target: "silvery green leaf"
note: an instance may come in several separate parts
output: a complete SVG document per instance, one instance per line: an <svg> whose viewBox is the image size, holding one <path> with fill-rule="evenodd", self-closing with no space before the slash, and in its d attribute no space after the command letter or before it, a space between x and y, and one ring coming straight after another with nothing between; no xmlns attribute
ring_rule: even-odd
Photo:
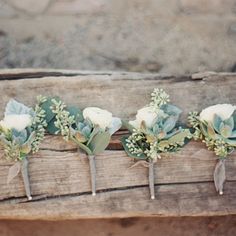
<svg viewBox="0 0 236 236"><path fill-rule="evenodd" d="M12 99L7 103L5 111L5 116L9 115L13 115L26 114L33 115L34 113L32 109L28 107L21 103L20 103L13 99Z"/></svg>
<svg viewBox="0 0 236 236"><path fill-rule="evenodd" d="M163 130L167 133L171 131L175 126L178 118L175 116L169 116L165 121L163 125Z"/></svg>
<svg viewBox="0 0 236 236"><path fill-rule="evenodd" d="M236 138L236 130L234 130L231 134L229 138Z"/></svg>
<svg viewBox="0 0 236 236"><path fill-rule="evenodd" d="M86 126L81 130L83 134L87 137L89 137L92 130L92 128L88 126Z"/></svg>
<svg viewBox="0 0 236 236"><path fill-rule="evenodd" d="M16 143L20 144L24 144L26 142L27 138L27 131L25 129L21 131L17 131L16 129L12 129L12 136L14 141L16 141Z"/></svg>
<svg viewBox="0 0 236 236"><path fill-rule="evenodd" d="M108 131L110 134L111 135L113 134L121 128L122 124L121 119L116 117L113 117L112 120L112 122L108 130Z"/></svg>
<svg viewBox="0 0 236 236"><path fill-rule="evenodd" d="M89 139L87 143L88 146L94 137L100 130L99 126L95 125L91 134L90 135Z"/></svg>
<svg viewBox="0 0 236 236"><path fill-rule="evenodd" d="M89 147L94 155L95 155L99 154L105 150L108 145L110 141L111 137L110 133L107 131L105 132L101 132L96 134L93 138L89 145Z"/></svg>
<svg viewBox="0 0 236 236"><path fill-rule="evenodd" d="M7 179L7 184L9 184L19 173L21 169L21 164L18 160L16 163L9 168Z"/></svg>
<svg viewBox="0 0 236 236"><path fill-rule="evenodd" d="M127 129L132 133L135 128L136 127L134 127L126 120L122 120L122 126Z"/></svg>
<svg viewBox="0 0 236 236"><path fill-rule="evenodd" d="M217 135L213 127L211 126L213 125L208 124L207 129L207 134L210 138L215 139L216 139Z"/></svg>
<svg viewBox="0 0 236 236"><path fill-rule="evenodd" d="M216 114L215 113L213 120L213 126L215 130L219 133L220 131L220 126L222 122L222 119Z"/></svg>
<svg viewBox="0 0 236 236"><path fill-rule="evenodd" d="M224 120L224 124L229 126L231 128L231 132L234 128L234 120L232 116L226 120Z"/></svg>
<svg viewBox="0 0 236 236"><path fill-rule="evenodd" d="M226 125L221 125L220 128L220 133L223 137L227 138L230 137L232 130L230 126Z"/></svg>
<svg viewBox="0 0 236 236"><path fill-rule="evenodd" d="M179 116L182 112L183 111L176 106L170 104L166 104L162 106L161 109L166 113L169 115Z"/></svg>

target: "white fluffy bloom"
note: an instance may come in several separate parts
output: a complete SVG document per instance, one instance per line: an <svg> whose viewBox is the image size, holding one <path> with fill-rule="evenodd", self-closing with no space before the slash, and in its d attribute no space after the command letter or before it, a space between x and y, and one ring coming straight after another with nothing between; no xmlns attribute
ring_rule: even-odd
<svg viewBox="0 0 236 236"><path fill-rule="evenodd" d="M4 129L13 129L13 128L17 130L17 131L21 131L25 129L26 127L31 125L32 123L32 117L30 115L26 114L21 114L17 115L6 115L2 121L0 121L0 126Z"/></svg>
<svg viewBox="0 0 236 236"><path fill-rule="evenodd" d="M236 106L234 106L230 104L218 104L205 108L200 114L200 120L202 121L213 122L214 116L215 114L219 116L222 120L226 120L226 119L230 118L230 117L233 113L236 108Z"/></svg>
<svg viewBox="0 0 236 236"><path fill-rule="evenodd" d="M88 107L83 110L83 115L86 120L86 118L89 119L94 125L98 125L100 128L105 130L105 129L111 125L112 121L112 113L108 112L110 111L105 110L95 107Z"/></svg>
<svg viewBox="0 0 236 236"><path fill-rule="evenodd" d="M128 122L132 125L132 126L136 128L140 128L142 121L144 121L147 128L151 128L156 120L158 116L159 115L164 113L162 112L164 111L160 110L157 112L152 109L152 107L148 106L149 107L140 108L142 109L138 110L136 117L136 120Z"/></svg>

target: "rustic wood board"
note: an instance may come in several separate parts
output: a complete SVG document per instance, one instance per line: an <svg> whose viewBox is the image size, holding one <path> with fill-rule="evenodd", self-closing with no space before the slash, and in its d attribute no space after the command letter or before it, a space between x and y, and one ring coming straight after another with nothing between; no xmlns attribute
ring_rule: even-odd
<svg viewBox="0 0 236 236"><path fill-rule="evenodd" d="M6 181L8 170L12 163L0 158L0 215L0 219L49 219L53 220L66 219L89 218L129 217L140 216L202 216L236 214L236 153L232 154L226 163L227 179L223 196L219 196L214 189L213 178L213 171L217 160L213 152L207 150L203 143L191 141L180 152L171 156L165 156L155 164L155 184L157 199L153 201L149 200L148 175L147 169L141 166L130 168L135 162L128 157L123 150L108 150L96 157L97 171L97 187L98 193L96 197L91 197L91 192L88 159L85 154L77 151L77 147L72 143L65 142L61 137L47 135L39 152L30 157L29 168L32 192L34 199L31 203L26 201L22 179L19 175L7 186ZM208 73L179 77L154 74L144 74L120 72L82 72L78 71L22 69L18 70L0 70L0 114L3 114L4 107L8 100L13 97L29 105L34 103L32 98L38 94L55 96L59 95L69 104L78 105L82 108L86 106L98 106L112 111L115 115L125 118L134 117L136 110L149 102L149 94L155 87L164 88L171 96L173 103L177 105L183 109L182 121L186 120L187 113L191 110L199 110L209 105L226 102L236 104L235 90L236 92L235 74L227 73ZM113 138L110 148L120 149L119 135ZM0 150L0 157L3 156L4 151Z"/></svg>
<svg viewBox="0 0 236 236"><path fill-rule="evenodd" d="M225 186L225 195L221 196L216 194L212 183L180 184L162 185L154 187L157 196L156 200L150 200L147 187L143 187L105 192L94 197L90 195L86 194L78 196L65 196L48 199L43 199L32 202L25 202L17 203L17 200L13 199L0 204L0 219L17 219L40 220L61 220L68 219L91 218L137 217L159 216L157 217L186 216L211 216L235 214L236 204L236 182L227 182Z"/></svg>

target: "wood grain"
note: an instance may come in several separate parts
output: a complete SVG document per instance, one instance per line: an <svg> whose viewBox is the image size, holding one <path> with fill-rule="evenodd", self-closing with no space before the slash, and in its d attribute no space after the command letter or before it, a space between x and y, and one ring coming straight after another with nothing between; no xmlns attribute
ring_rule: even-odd
<svg viewBox="0 0 236 236"><path fill-rule="evenodd" d="M150 95L151 91L157 87L165 89L170 94L172 102L180 107L183 111L182 120L186 120L186 114L192 110L199 110L209 105L217 103L236 103L235 90L236 92L235 74L214 74L202 75L202 78L189 76L178 77L155 74L121 73L116 73L92 74L87 73L76 75L72 74L68 75L45 77L39 78L35 75L36 78L21 78L17 80L0 80L0 92L1 96L0 105L0 113L1 115L8 100L13 97L31 106L35 101L34 96L40 94L50 96L59 96L68 104L72 104L77 105L83 108L87 106L98 106L109 110L121 118L133 118L138 109L149 103Z"/></svg>
<svg viewBox="0 0 236 236"><path fill-rule="evenodd" d="M88 160L86 155L76 150L76 146L66 142L59 137L55 136L48 136L45 141L41 146L42 150L30 158L29 171L30 175L32 195L56 196L68 194L91 192L89 169ZM188 183L213 181L213 172L216 162L216 158L213 152L208 151L203 143L193 141L188 144L178 153L172 156L162 155L164 157L155 164L155 184ZM132 187L145 185L149 184L147 176L148 172L147 168L140 166L130 168L134 163L133 159L128 157L124 151L109 150L96 157L97 175L97 190L117 189L127 187ZM0 163L0 199L5 199L13 197L20 197L25 196L23 184L21 176L16 177L8 186L6 183L8 169L13 164L1 158ZM236 167L236 155L235 153L226 161L227 181L236 181L236 177L235 173Z"/></svg>
<svg viewBox="0 0 236 236"><path fill-rule="evenodd" d="M236 182L227 182L225 186L225 194L222 196L215 194L213 183L178 184L174 185L161 185L155 187L156 196L156 200L150 200L148 187L144 187L104 192L99 194L95 197L87 194L79 196L66 196L49 199L45 199L33 202L17 203L17 200L10 200L0 204L0 219L10 219L47 220L59 220L87 218L141 217L156 216L160 217L183 216L211 216L236 214Z"/></svg>

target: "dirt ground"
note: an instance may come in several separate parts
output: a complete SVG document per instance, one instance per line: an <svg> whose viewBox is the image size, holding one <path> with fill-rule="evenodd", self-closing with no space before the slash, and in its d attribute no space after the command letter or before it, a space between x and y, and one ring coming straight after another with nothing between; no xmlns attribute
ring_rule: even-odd
<svg viewBox="0 0 236 236"><path fill-rule="evenodd" d="M201 217L161 218L141 218L119 219L107 220L103 219L99 220L87 220L65 221L58 222L36 221L0 221L0 235L3 236L69 236L112 236L116 236L120 235L125 236L132 236L130 235L140 236L144 235L149 236L153 235L158 236L232 236L236 235L236 216L223 216L219 217Z"/></svg>

